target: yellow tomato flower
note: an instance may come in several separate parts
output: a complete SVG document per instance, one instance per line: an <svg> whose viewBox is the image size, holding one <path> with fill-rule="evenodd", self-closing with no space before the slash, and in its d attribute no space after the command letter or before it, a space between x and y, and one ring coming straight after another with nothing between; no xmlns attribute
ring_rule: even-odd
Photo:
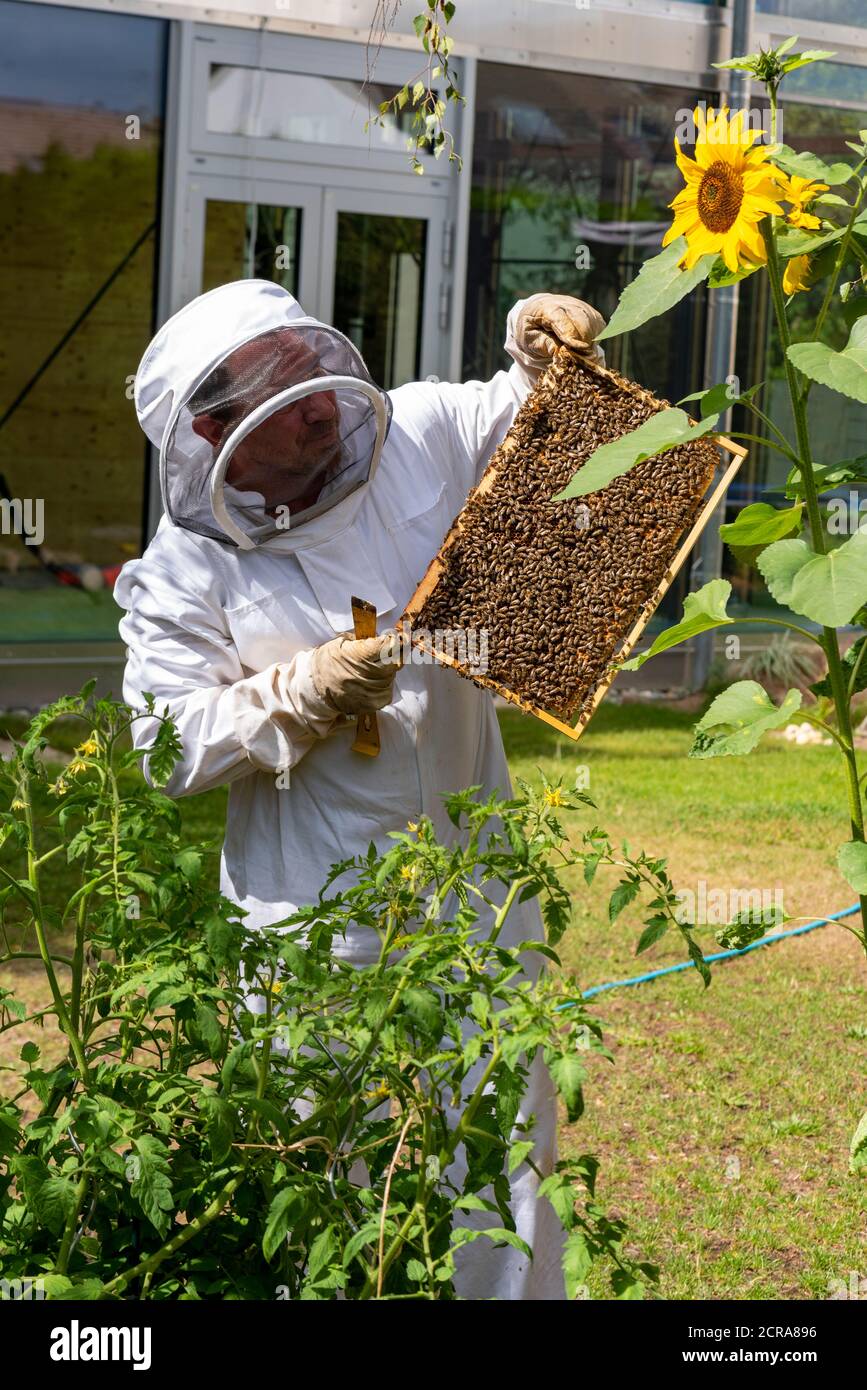
<svg viewBox="0 0 867 1390"><path fill-rule="evenodd" d="M83 771L87 771L87 764L82 758L74 758L69 764L66 771L66 776L73 776Z"/></svg>
<svg viewBox="0 0 867 1390"><path fill-rule="evenodd" d="M544 795L545 804L551 807L558 807L563 805L563 798L561 789L559 788L546 789Z"/></svg>
<svg viewBox="0 0 867 1390"><path fill-rule="evenodd" d="M689 270L705 254L721 255L729 271L737 271L742 265L764 263L766 254L759 224L766 214L783 214L777 182L783 175L768 162L768 149L754 145L758 132L745 129L745 112L739 111L729 118L728 108L704 112L697 106L694 112L697 130L694 160L683 154L675 137L676 159L687 186L673 199L674 221L662 241L665 246L684 234L688 248L680 264Z"/></svg>
<svg viewBox="0 0 867 1390"><path fill-rule="evenodd" d="M76 748L75 752L84 756L91 756L99 752L99 745L97 740L92 734L88 739Z"/></svg>
<svg viewBox="0 0 867 1390"><path fill-rule="evenodd" d="M783 289L785 294L790 295L810 289L807 279L810 262L809 256L805 254L800 256L791 257L787 262L783 280Z"/></svg>
<svg viewBox="0 0 867 1390"><path fill-rule="evenodd" d="M407 831L410 833L417 833L419 828L417 823L411 821L407 823Z"/></svg>
<svg viewBox="0 0 867 1390"><path fill-rule="evenodd" d="M822 193L828 191L829 185L795 175L784 175L780 196L791 205L786 221L791 225L806 230L819 230L821 219L805 211L806 206Z"/></svg>
<svg viewBox="0 0 867 1390"><path fill-rule="evenodd" d="M365 1099L370 1100L384 1100L391 1094L390 1089L383 1081L377 1087L365 1093Z"/></svg>
<svg viewBox="0 0 867 1390"><path fill-rule="evenodd" d="M401 876L404 880L413 881L416 877L418 870L416 865L405 865L401 867Z"/></svg>

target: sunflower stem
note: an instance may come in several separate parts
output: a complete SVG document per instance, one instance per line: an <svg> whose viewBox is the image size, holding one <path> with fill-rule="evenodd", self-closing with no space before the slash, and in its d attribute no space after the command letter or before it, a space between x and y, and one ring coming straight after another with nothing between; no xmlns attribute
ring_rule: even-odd
<svg viewBox="0 0 867 1390"><path fill-rule="evenodd" d="M788 349L791 343L781 271L772 218L767 216L760 225L767 252L767 269L793 414L800 457L799 462L814 553L827 554L827 541L822 520L813 466L806 407L798 374L788 355ZM822 630L822 644L826 657L841 746L846 766L851 834L853 840L863 842L865 838L859 774L852 727L850 701L843 669L836 628L824 626ZM867 895L859 895L863 930L861 938L867 953Z"/></svg>

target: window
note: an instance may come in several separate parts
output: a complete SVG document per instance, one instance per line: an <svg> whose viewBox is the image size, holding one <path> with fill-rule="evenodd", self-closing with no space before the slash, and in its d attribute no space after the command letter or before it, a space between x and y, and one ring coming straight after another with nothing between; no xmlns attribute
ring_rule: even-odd
<svg viewBox="0 0 867 1390"><path fill-rule="evenodd" d="M464 375L485 378L509 361L502 349L508 311L516 300L540 291L567 293L587 300L609 317L624 286L636 276L643 260L658 253L672 214L667 206L683 182L674 161L673 137L679 113L691 111L701 93L627 81L484 63L479 65L467 289ZM697 293L635 333L605 342L607 363L667 399L676 400L701 385L704 347L704 295ZM665 614L676 613L685 584L683 570L665 600Z"/></svg>
<svg viewBox="0 0 867 1390"><path fill-rule="evenodd" d="M857 26L867 26L867 13L863 0L757 0L756 7L757 12L826 23L834 23Z"/></svg>
<svg viewBox="0 0 867 1390"><path fill-rule="evenodd" d="M0 513L0 641L61 641L73 638L117 640L117 613L110 594L114 569L141 550L146 497L146 450L128 386L152 332L166 32L163 20L0 0L0 272L5 310L0 335L0 487L7 495Z"/></svg>

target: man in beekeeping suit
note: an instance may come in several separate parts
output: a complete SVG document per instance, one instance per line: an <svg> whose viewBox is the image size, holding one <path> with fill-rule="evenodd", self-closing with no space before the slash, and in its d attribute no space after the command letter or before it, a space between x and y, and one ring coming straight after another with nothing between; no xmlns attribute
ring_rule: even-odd
<svg viewBox="0 0 867 1390"><path fill-rule="evenodd" d="M317 897L332 863L390 844L387 835L426 814L446 844L455 835L440 794L473 785L509 795L509 776L491 695L436 664L394 663L393 629L448 529L559 341L598 358L593 340L604 324L597 312L577 299L542 294L517 303L509 314L506 347L514 363L487 382L407 384L387 394L374 384L358 351L344 335L308 316L285 289L266 281L245 279L198 297L167 321L146 350L135 380L135 401L141 426L159 451L164 516L144 556L125 565L115 589L128 656L123 696L136 707L148 691L176 720L184 751L166 790L176 797L231 783L222 864L222 891L246 911L248 927L272 924ZM517 1231L534 1250L534 1258L478 1240L458 1251L457 1294L468 1299L563 1299L560 1225L547 1199L537 1198L538 1175L524 1164L512 1180ZM533 1065L518 1120L536 1115L534 1164L546 1174L555 1161L556 1103L540 1054ZM515 907L501 939L505 945L544 937L536 900ZM352 752L357 713L377 711L382 754L374 760ZM359 966L378 959L377 934L357 926L334 949ZM350 600L355 594L376 606L378 637L355 642ZM146 746L157 731L150 720L135 724L137 745Z"/></svg>

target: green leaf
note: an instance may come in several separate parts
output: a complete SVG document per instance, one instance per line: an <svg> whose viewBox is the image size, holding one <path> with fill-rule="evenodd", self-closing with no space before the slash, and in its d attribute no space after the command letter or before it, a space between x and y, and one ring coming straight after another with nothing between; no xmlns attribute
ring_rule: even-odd
<svg viewBox="0 0 867 1390"><path fill-rule="evenodd" d="M218 915L213 915L205 922L204 933L207 946L216 964L222 966L236 966L240 958L241 943L239 926Z"/></svg>
<svg viewBox="0 0 867 1390"><path fill-rule="evenodd" d="M861 317L854 322L846 347L840 351L836 351L822 342L813 342L793 344L788 348L787 355L799 371L807 377L863 404L867 404L867 318Z"/></svg>
<svg viewBox="0 0 867 1390"><path fill-rule="evenodd" d="M763 267L758 263L748 263L740 265L736 271L731 271L721 257L717 257L713 263L708 278L708 287L712 289L725 287L735 284L753 274Z"/></svg>
<svg viewBox="0 0 867 1390"><path fill-rule="evenodd" d="M838 242L844 235L845 227L840 226L821 232L803 230L798 228L788 228L776 237L777 250L780 257L785 258L805 254L814 255L818 250ZM853 235L867 234L867 218L860 217L853 225Z"/></svg>
<svg viewBox="0 0 867 1390"><path fill-rule="evenodd" d="M569 1123L574 1122L581 1117L584 1107L582 1087L586 1076L586 1070L575 1052L557 1054L548 1064L550 1073L556 1087L566 1106Z"/></svg>
<svg viewBox="0 0 867 1390"><path fill-rule="evenodd" d="M835 489L842 484L853 482L867 485L867 454L826 465L814 464L812 470L813 477L818 493ZM790 470L786 481L785 494L787 498L803 498L805 494L801 469L793 466Z"/></svg>
<svg viewBox="0 0 867 1390"><path fill-rule="evenodd" d="M608 909L609 922L613 923L619 915L636 897L640 889L640 881L629 879L617 885L610 897Z"/></svg>
<svg viewBox="0 0 867 1390"><path fill-rule="evenodd" d="M863 636L855 641L842 656L842 664L847 681L858 660L867 640L867 636ZM819 697L833 698L833 690L828 674L810 686L811 692ZM867 661L861 661L859 667L853 694L867 689Z"/></svg>
<svg viewBox="0 0 867 1390"><path fill-rule="evenodd" d="M827 184L831 187L847 183L854 173L850 165L840 162L828 164L810 151L796 152L789 146L782 144L774 151L772 162L788 174Z"/></svg>
<svg viewBox="0 0 867 1390"><path fill-rule="evenodd" d="M657 412L636 429L596 449L561 492L554 496L553 501L560 501L598 491L606 487L613 479L626 473L635 465L668 450L693 441L712 432L719 421L717 415L708 416L701 424L692 425L686 413L675 406Z"/></svg>
<svg viewBox="0 0 867 1390"><path fill-rule="evenodd" d="M857 1173L867 1170L867 1111L861 1118L852 1137L850 1145L850 1160L849 1169L850 1173Z"/></svg>
<svg viewBox="0 0 867 1390"><path fill-rule="evenodd" d="M593 1265L593 1259L585 1233L580 1227L568 1232L563 1250L562 1263L566 1287L567 1298L572 1302L585 1290L587 1277Z"/></svg>
<svg viewBox="0 0 867 1390"><path fill-rule="evenodd" d="M784 61L783 67L786 74L811 63L827 60L836 56L836 51L822 50L804 50L803 52L793 55Z"/></svg>
<svg viewBox="0 0 867 1390"><path fill-rule="evenodd" d="M228 1156L233 1141L236 1116L233 1107L222 1097L211 1091L205 1091L200 1095L199 1108L205 1119L205 1125L212 1156L215 1162L220 1163Z"/></svg>
<svg viewBox="0 0 867 1390"><path fill-rule="evenodd" d="M411 987L404 992L402 1002L403 1009L415 1023L428 1033L440 1033L442 1026L442 1015L439 1001L436 995L429 989L417 987Z"/></svg>
<svg viewBox="0 0 867 1390"><path fill-rule="evenodd" d="M678 263L687 249L686 239L681 236L659 254L643 263L637 277L624 289L614 313L605 329L598 335L597 342L632 330L651 319L667 311L707 278L715 258L712 254L702 257L690 271L681 270Z"/></svg>
<svg viewBox="0 0 867 1390"><path fill-rule="evenodd" d="M55 1235L60 1233L75 1209L76 1201L76 1188L73 1182L65 1178L53 1174L39 1184L34 1197L33 1206L39 1221Z"/></svg>
<svg viewBox="0 0 867 1390"><path fill-rule="evenodd" d="M738 560L752 564L768 545L798 533L801 527L802 503L798 502L794 507L779 510L767 503L757 502L746 506L732 523L719 526L719 534Z"/></svg>
<svg viewBox="0 0 867 1390"><path fill-rule="evenodd" d="M284 1242L303 1212L304 1206L303 1196L298 1188L290 1186L280 1190L272 1200L268 1213L262 1245L265 1260L270 1261Z"/></svg>
<svg viewBox="0 0 867 1390"><path fill-rule="evenodd" d="M212 1058L215 1059L220 1056L223 1044L223 1036L218 1015L212 1005L202 999L196 1003L195 1022L197 1032Z"/></svg>
<svg viewBox="0 0 867 1390"><path fill-rule="evenodd" d="M726 580L718 578L710 581L699 590L686 596L684 603L684 615L681 621L658 635L648 650L623 663L621 670L637 670L650 658L694 636L722 625L731 624L734 620L726 614L726 606L731 593L731 584Z"/></svg>
<svg viewBox="0 0 867 1390"><path fill-rule="evenodd" d="M762 920L757 920L748 913L742 920L739 916L713 933L724 951L742 951L743 947L748 947L754 941L758 941L766 933L768 924Z"/></svg>
<svg viewBox="0 0 867 1390"><path fill-rule="evenodd" d="M867 531L859 529L840 546L823 555L816 555L803 539L780 540L763 551L757 563L772 596L779 602L822 626L839 627L848 624L867 599Z"/></svg>
<svg viewBox="0 0 867 1390"><path fill-rule="evenodd" d="M837 859L838 866L843 876L852 888L860 895L867 895L867 844L861 841L849 841L838 848Z"/></svg>
<svg viewBox="0 0 867 1390"><path fill-rule="evenodd" d="M695 727L695 739L689 756L699 758L747 754L754 749L765 732L781 727L789 722L802 703L802 693L798 690L790 689L779 707L774 705L767 693L757 682L748 680L735 683L716 697L706 713Z"/></svg>
<svg viewBox="0 0 867 1390"><path fill-rule="evenodd" d="M532 1250L525 1240L518 1236L516 1232L503 1228L489 1228L478 1232L482 1236L489 1237L497 1243L506 1243L532 1259Z"/></svg>
<svg viewBox="0 0 867 1390"><path fill-rule="evenodd" d="M171 1188L169 1159L167 1147L153 1135L144 1134L133 1140L133 1153L127 1157L127 1173L131 1183L131 1194L139 1203L143 1212L163 1237L171 1224L169 1214L175 1206Z"/></svg>
<svg viewBox="0 0 867 1390"><path fill-rule="evenodd" d="M534 1140L522 1140L513 1144L509 1150L508 1165L508 1173L510 1177L533 1150L534 1146Z"/></svg>
<svg viewBox="0 0 867 1390"><path fill-rule="evenodd" d="M636 957L648 949L664 936L668 930L669 926L668 919L660 918L646 926L642 933L635 950Z"/></svg>
<svg viewBox="0 0 867 1390"><path fill-rule="evenodd" d="M202 867L202 854L195 849L185 849L175 855L174 862L184 878L191 883L196 882L201 875Z"/></svg>

